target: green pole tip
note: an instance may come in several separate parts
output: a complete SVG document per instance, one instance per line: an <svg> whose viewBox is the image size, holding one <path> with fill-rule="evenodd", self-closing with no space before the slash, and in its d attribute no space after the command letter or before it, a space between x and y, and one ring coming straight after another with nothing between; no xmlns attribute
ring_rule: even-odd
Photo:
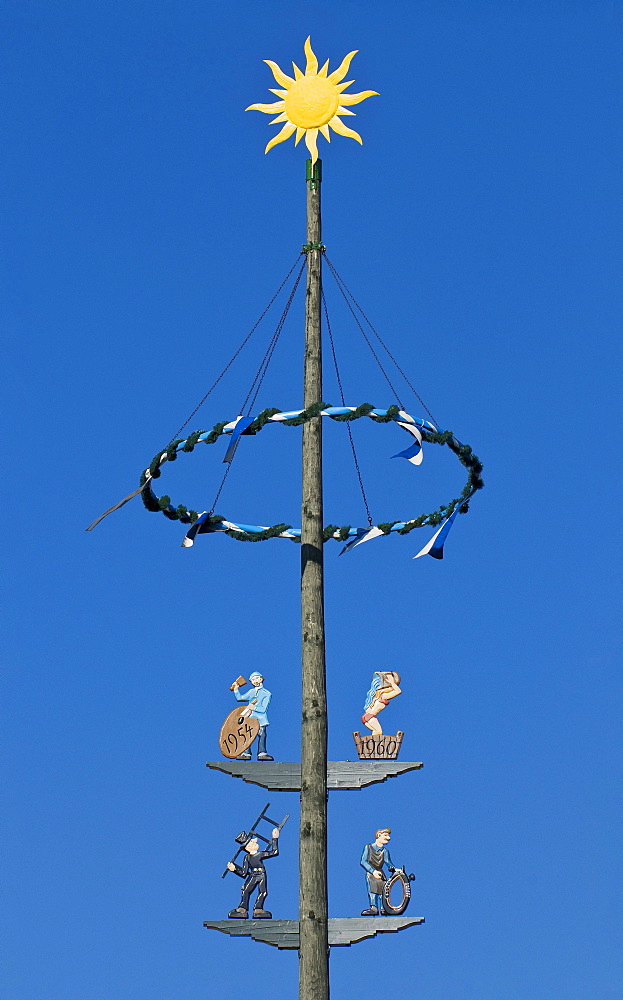
<svg viewBox="0 0 623 1000"><path fill-rule="evenodd" d="M318 158L314 164L310 158L306 160L306 182L312 182L312 190L322 179L322 161Z"/></svg>

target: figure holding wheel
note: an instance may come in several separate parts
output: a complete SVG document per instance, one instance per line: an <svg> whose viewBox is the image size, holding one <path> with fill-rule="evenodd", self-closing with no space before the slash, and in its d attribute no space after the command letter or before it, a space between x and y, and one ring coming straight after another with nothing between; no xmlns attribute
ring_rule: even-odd
<svg viewBox="0 0 623 1000"><path fill-rule="evenodd" d="M369 907L361 912L361 916L375 916L380 915L384 912L382 902L383 890L386 877L384 869L385 864L392 874L396 869L392 862L387 846L391 838L391 832L389 828L376 830L374 843L366 844L363 850L360 863L366 872L366 883L369 900Z"/></svg>
<svg viewBox="0 0 623 1000"><path fill-rule="evenodd" d="M410 883L416 877L412 874L406 875L405 869L394 866L386 846L391 838L391 829L385 828L376 831L374 842L365 845L359 862L366 872L366 884L369 900L369 907L360 912L362 916L401 915L407 907L411 894ZM400 899L392 901L392 890L396 885L400 890ZM385 865L391 874L388 880L384 870Z"/></svg>

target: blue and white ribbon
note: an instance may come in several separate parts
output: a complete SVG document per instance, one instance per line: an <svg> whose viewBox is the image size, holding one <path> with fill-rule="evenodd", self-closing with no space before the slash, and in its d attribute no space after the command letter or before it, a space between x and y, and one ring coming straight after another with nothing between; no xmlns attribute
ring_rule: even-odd
<svg viewBox="0 0 623 1000"><path fill-rule="evenodd" d="M231 435L231 439L225 455L223 459L223 463L231 463L238 445L241 437L253 421L253 417L245 417L241 415L235 420Z"/></svg>
<svg viewBox="0 0 623 1000"><path fill-rule="evenodd" d="M231 532L243 534L258 534L268 530L269 526L244 524L225 520L217 522L210 522L211 512L203 512L186 534L182 542L182 547L192 547L197 534ZM339 554L345 554L364 542L404 529L411 522L397 522L387 532L376 526L365 528L351 527L348 533L349 540ZM450 529L459 510L458 505L453 512L441 525L430 540L413 559L427 554L437 559L443 559L443 547ZM299 540L301 536L301 529L290 527L273 537ZM339 529L329 537L339 540L343 540Z"/></svg>

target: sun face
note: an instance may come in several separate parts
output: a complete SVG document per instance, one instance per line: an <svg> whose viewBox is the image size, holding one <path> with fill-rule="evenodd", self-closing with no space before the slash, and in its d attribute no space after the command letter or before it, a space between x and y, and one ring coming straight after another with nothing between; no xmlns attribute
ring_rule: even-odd
<svg viewBox="0 0 623 1000"><path fill-rule="evenodd" d="M293 62L294 78L287 76L272 60L264 60L272 71L276 81L285 89L270 89L281 99L273 104L254 104L245 110L256 110L269 114L278 113L270 124L286 122L280 132L268 142L265 152L287 139L296 131L295 146L305 134L305 142L314 163L318 159L317 140L319 131L330 142L330 130L363 143L360 135L355 131L346 127L339 117L355 115L346 107L358 103L371 96L378 96L377 92L367 91L356 94L343 93L354 81L341 83L357 50L348 54L334 73L328 74L329 59L318 71L318 61L313 51L309 36L304 46L307 63L304 74Z"/></svg>
<svg viewBox="0 0 623 1000"><path fill-rule="evenodd" d="M334 116L339 107L339 95L335 86L328 79L318 76L303 76L300 80L296 81L289 91L284 94L285 112L290 122L297 126L306 129L317 128L328 123Z"/></svg>

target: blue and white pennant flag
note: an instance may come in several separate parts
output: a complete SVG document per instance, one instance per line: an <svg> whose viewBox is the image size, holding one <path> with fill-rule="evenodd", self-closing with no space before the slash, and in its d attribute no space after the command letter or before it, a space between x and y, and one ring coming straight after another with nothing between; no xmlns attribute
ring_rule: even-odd
<svg viewBox="0 0 623 1000"><path fill-rule="evenodd" d="M347 543L341 551L340 555L347 553L362 543L385 534L380 528L374 526L368 529L363 529L358 532L356 536Z"/></svg>
<svg viewBox="0 0 623 1000"><path fill-rule="evenodd" d="M397 424L409 433L417 440L406 449L392 456L391 458L402 457L408 460L411 464L418 465L422 463L423 459L422 440L422 436L420 431L414 424L403 421L396 421Z"/></svg>
<svg viewBox="0 0 623 1000"><path fill-rule="evenodd" d="M454 511L442 524L437 531L425 546L413 558L415 559L427 554L437 559L443 559L443 549L445 541L459 510L458 505Z"/></svg>

